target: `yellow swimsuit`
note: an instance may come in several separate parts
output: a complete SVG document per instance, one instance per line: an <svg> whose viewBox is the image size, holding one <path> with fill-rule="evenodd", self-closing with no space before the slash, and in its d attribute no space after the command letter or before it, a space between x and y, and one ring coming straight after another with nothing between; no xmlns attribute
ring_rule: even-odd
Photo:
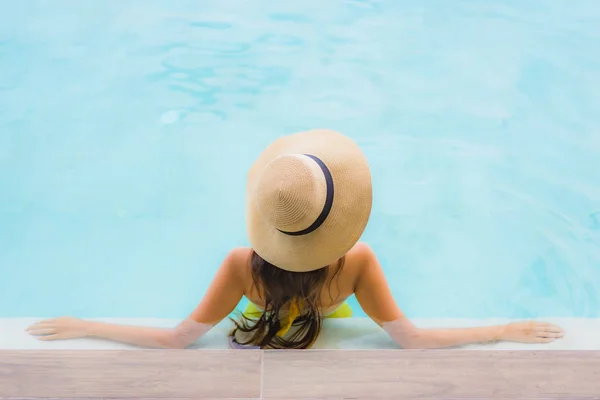
<svg viewBox="0 0 600 400"><path fill-rule="evenodd" d="M301 313L302 306L302 302L293 301L290 306L287 315L281 321L281 327L277 335L281 337L287 333L295 321ZM344 302L333 311L323 316L323 318L348 318L352 316L352 311L349 305L345 302ZM243 314L249 318L259 318L263 314L263 310L253 303L249 302Z"/></svg>

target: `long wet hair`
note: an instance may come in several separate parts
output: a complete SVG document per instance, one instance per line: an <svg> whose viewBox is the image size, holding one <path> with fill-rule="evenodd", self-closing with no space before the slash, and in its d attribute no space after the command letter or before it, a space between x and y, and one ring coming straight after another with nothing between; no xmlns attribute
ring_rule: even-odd
<svg viewBox="0 0 600 400"><path fill-rule="evenodd" d="M265 303L264 309L260 318L254 318L241 314L237 320L233 319L235 327L230 334L238 344L257 346L261 348L278 349L305 349L311 347L319 335L322 326L321 303L321 296L322 290L327 283L329 287L333 281L339 274L344 264L344 258L339 259L333 273L328 280L330 267L326 266L317 270L306 272L292 272L281 269L266 261L253 251L250 260L251 274L254 286ZM303 302L302 314L292 323L295 328L292 334L287 338L276 336L281 327L280 314L283 307L290 304L294 300ZM238 331L243 333L243 341L235 336Z"/></svg>

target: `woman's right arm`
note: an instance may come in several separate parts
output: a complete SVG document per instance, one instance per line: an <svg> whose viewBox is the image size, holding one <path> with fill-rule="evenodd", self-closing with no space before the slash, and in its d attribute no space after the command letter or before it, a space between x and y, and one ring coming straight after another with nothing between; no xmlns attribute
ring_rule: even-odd
<svg viewBox="0 0 600 400"><path fill-rule="evenodd" d="M41 321L29 327L26 331L42 340L48 341L91 337L110 340L139 346L155 348L184 348L190 345L210 330L213 326L226 317L234 310L244 293L244 284L239 270L247 265L249 254L249 249L234 249L227 256L219 268L203 299L192 313L174 328L166 328L133 326L89 321L70 317L65 317Z"/></svg>
<svg viewBox="0 0 600 400"><path fill-rule="evenodd" d="M531 321L484 327L439 329L424 329L416 327L409 319L405 317L393 298L382 269L374 253L366 244L360 243L353 249L356 259L359 264L359 271L355 288L355 295L363 310L377 323L402 347L406 349L417 348L444 348L476 343L487 343L501 340L508 341L531 343L547 343L563 336L563 332L559 327L547 323Z"/></svg>

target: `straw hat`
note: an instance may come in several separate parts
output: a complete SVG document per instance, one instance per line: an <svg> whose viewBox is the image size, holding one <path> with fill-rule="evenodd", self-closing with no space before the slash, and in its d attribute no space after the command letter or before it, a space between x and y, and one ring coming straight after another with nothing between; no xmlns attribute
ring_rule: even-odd
<svg viewBox="0 0 600 400"><path fill-rule="evenodd" d="M279 138L267 147L250 169L247 186L247 230L250 242L255 252L268 262L282 269L295 272L304 272L318 269L335 262L349 251L361 236L368 222L372 203L372 193L371 178L367 159L356 143L349 138L335 131L323 129L315 129Z"/></svg>

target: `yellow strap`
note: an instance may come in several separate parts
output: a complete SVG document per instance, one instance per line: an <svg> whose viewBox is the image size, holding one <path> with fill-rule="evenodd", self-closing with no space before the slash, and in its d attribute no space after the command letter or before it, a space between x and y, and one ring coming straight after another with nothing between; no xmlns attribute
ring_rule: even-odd
<svg viewBox="0 0 600 400"><path fill-rule="evenodd" d="M278 332L278 336L283 336L288 332L296 318L300 315L300 311L303 307L303 302L299 301L293 300L290 305L287 318L284 318L281 322L281 327ZM352 316L352 311L349 305L345 302L331 314L323 317L325 318L348 318ZM247 306L244 312L244 315L250 318L259 318L263 314L263 310L259 308L252 302L248 302Z"/></svg>
<svg viewBox="0 0 600 400"><path fill-rule="evenodd" d="M348 318L352 317L352 310L348 303L344 302L333 312L323 317L323 318L327 319L334 318Z"/></svg>
<svg viewBox="0 0 600 400"><path fill-rule="evenodd" d="M293 299L290 304L287 317L281 321L281 329L277 332L277 336L284 336L289 330L298 316L299 316L303 305L302 301L300 301Z"/></svg>
<svg viewBox="0 0 600 400"><path fill-rule="evenodd" d="M250 301L249 301L243 313L246 317L251 318L256 318L256 319L260 318L264 311L256 306L255 304Z"/></svg>

